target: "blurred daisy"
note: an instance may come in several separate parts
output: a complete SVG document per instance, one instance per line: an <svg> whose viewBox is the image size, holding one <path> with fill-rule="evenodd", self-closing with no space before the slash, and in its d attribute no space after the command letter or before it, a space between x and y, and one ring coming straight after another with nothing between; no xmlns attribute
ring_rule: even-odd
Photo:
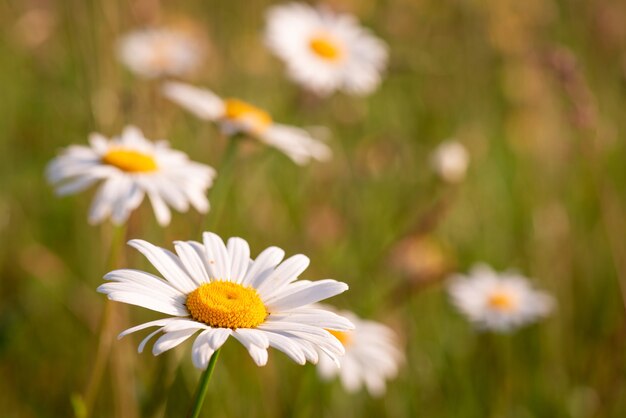
<svg viewBox="0 0 626 418"><path fill-rule="evenodd" d="M554 299L546 293L532 289L527 278L512 272L498 274L487 265L482 264L474 267L468 276L456 275L450 285L448 290L453 302L459 310L481 329L505 332L537 320L548 315L554 307Z"/></svg>
<svg viewBox="0 0 626 418"><path fill-rule="evenodd" d="M469 154L464 146L460 142L453 140L449 140L440 144L431 155L431 165L436 173L445 181L449 183L457 183L461 181L465 178L466 173L469 163Z"/></svg>
<svg viewBox="0 0 626 418"><path fill-rule="evenodd" d="M325 8L314 8L304 3L292 3L271 7L267 13L267 26L265 36L267 46L286 63L289 76L296 82L320 95L327 95L337 90L342 90L350 94L365 95L374 91L381 82L381 73L385 68L388 56L386 44L364 28L359 26L355 17L345 14L335 14Z"/></svg>
<svg viewBox="0 0 626 418"><path fill-rule="evenodd" d="M150 322L125 330L119 337L150 327L159 327L140 343L138 351L142 352L149 340L162 331L152 348L153 355L158 355L180 344L198 332L192 347L192 362L198 369L205 369L211 356L231 335L245 347L257 365L266 365L270 346L282 351L297 363L304 364L307 360L317 364L319 349L336 362L344 352L343 346L328 330L345 331L354 328L348 320L332 312L308 305L341 293L348 289L347 284L328 279L317 281L296 280L309 264L309 259L303 255L295 255L282 262L284 251L276 247L269 247L252 260L247 242L240 238L230 238L226 246L219 236L206 232L203 236L204 243L175 241L176 254L141 240L133 240L128 243L141 252L157 269L163 278L138 270L118 270L108 273L104 278L112 282L101 285L97 291L107 294L109 299L139 306L171 316Z"/></svg>
<svg viewBox="0 0 626 418"><path fill-rule="evenodd" d="M90 146L72 145L65 150L47 166L47 177L49 182L55 185L57 194L62 196L79 192L100 181L102 184L96 194L89 213L89 223L98 223L109 217L114 224L123 224L131 212L139 206L146 194L151 202L158 222L163 226L169 224L171 215L168 205L181 212L187 212L190 203L198 212L206 213L210 206L205 192L212 184L216 172L209 166L190 161L186 154L170 149L167 141L152 142L146 139L138 128L130 126L125 128L121 136L110 140L99 134L92 134L89 139Z"/></svg>
<svg viewBox="0 0 626 418"><path fill-rule="evenodd" d="M331 152L327 145L315 139L306 131L302 129L273 122L271 116L265 111L239 99L221 99L210 90L197 88L187 84L176 82L168 82L164 84L163 91L166 97L183 107L202 119L217 122L224 133L228 135L243 133L256 137L261 141L280 150L296 163L302 165L307 163L312 159L323 161L331 157Z"/></svg>
<svg viewBox="0 0 626 418"><path fill-rule="evenodd" d="M404 355L400 349L395 333L388 327L378 322L361 319L351 312L341 311L340 315L350 320L356 328L351 331L330 331L344 345L346 353L339 359L340 368L325 355L321 355L318 365L318 371L321 377L327 380L333 378L338 375L344 388L349 392L356 392L364 385L372 396L382 396L386 389L386 380L392 379L397 375L399 364L404 361Z"/></svg>
<svg viewBox="0 0 626 418"><path fill-rule="evenodd" d="M124 35L118 42L117 48L119 60L134 73L147 78L155 78L165 76L180 76L191 72L199 66L204 56L204 49L200 40L187 31L164 28L148 28L150 29L137 30Z"/></svg>

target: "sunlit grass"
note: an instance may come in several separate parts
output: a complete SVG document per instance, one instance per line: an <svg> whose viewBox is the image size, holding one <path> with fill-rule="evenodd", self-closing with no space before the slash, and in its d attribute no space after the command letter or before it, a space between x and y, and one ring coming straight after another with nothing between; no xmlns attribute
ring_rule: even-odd
<svg viewBox="0 0 626 418"><path fill-rule="evenodd" d="M346 394L338 382L320 383L313 366L299 367L274 350L266 368L257 368L238 344L228 344L222 352L205 405L205 416L476 417L620 417L626 414L626 332L619 280L626 281L625 214L626 200L623 41L614 29L623 25L624 6L545 1L526 6L511 0L449 3L405 1L331 2L355 14L391 45L390 67L381 88L364 100L341 95L322 100L301 92L284 77L282 64L265 49L260 39L266 2L163 2L160 14L192 17L206 32L211 48L204 66L192 80L227 97L238 96L268 110L275 119L297 126L327 126L334 160L301 168L276 151L251 141L241 142L233 164L231 186L223 195L220 217L175 213L168 229L157 228L147 203L131 216L127 236L166 245L176 239L197 239L207 227L224 236L244 236L256 250L272 244L312 258L304 279L329 277L349 283L351 289L332 303L389 325L400 335L408 361L383 398ZM165 137L195 160L214 166L218 171L228 144L213 125L194 119L159 95L157 82L139 80L115 61L113 41L122 33L158 18L153 2L60 2L43 6L36 2L7 1L0 5L0 87L0 377L0 415L11 417L71 417L71 395L82 393L92 366L98 323L105 299L94 290L102 282L112 230L110 225L88 226L86 220L91 194L58 199L43 178L44 165L65 145L84 142L92 130L115 135L127 122L140 126L150 138ZM450 305L442 283L447 272L464 271L479 260L500 269L517 268L555 296L559 305L551 318L511 335L479 335ZM183 346L158 358L131 353L141 416L184 416L198 379ZM472 158L466 180L457 186L444 185L430 170L429 155L438 143L453 136L467 147ZM393 263L399 240L425 237L435 243L445 262L431 273L414 278ZM35 43L19 23L34 7L53 22ZM108 373L96 404L97 417L117 414ZM562 48L575 55L570 79L550 57ZM156 319L155 315L131 307L126 325ZM124 265L149 270L149 265L129 250ZM580 122L580 110L591 106L593 116ZM417 250L410 257L426 257ZM132 336L129 347L141 340Z"/></svg>

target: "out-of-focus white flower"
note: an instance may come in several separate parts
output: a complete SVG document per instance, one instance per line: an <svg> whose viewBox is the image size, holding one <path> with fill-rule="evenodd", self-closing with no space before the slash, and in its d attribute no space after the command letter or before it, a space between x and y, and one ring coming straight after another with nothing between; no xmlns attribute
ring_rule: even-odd
<svg viewBox="0 0 626 418"><path fill-rule="evenodd" d="M187 74L198 68L204 56L204 49L202 43L190 33L172 28L150 28L131 32L123 36L118 42L117 48L120 61L136 74L148 78L154 78L166 76L179 76Z"/></svg>
<svg viewBox="0 0 626 418"><path fill-rule="evenodd" d="M460 142L453 140L449 140L440 144L434 151L431 156L431 164L435 172L445 181L451 183L457 183L461 181L465 178L466 173L469 163L469 154L464 146Z"/></svg>
<svg viewBox="0 0 626 418"><path fill-rule="evenodd" d="M318 371L321 377L327 380L333 378L338 375L343 386L348 392L356 392L364 385L372 396L382 396L386 389L386 381L395 378L398 372L399 364L404 361L404 356L401 350L395 332L388 327L375 321L361 319L351 312L341 310L340 315L350 320L356 328L351 331L330 331L344 345L346 353L339 360L340 368L325 355L321 355L318 365Z"/></svg>
<svg viewBox="0 0 626 418"><path fill-rule="evenodd" d="M98 223L109 217L115 225L124 223L132 211L139 206L146 194L151 202L158 222L163 226L169 224L171 215L168 205L181 212L186 212L190 204L201 213L207 212L210 206L205 192L212 185L215 174L215 170L209 166L190 161L185 153L170 149L167 141L152 142L146 139L138 128L131 126L125 128L121 136L108 139L99 134L92 134L89 139L90 146L73 145L64 150L62 154L51 161L47 168L47 179L56 186L57 195L65 195L77 193L101 181L102 183L94 199L90 210L89 219L90 223Z"/></svg>
<svg viewBox="0 0 626 418"><path fill-rule="evenodd" d="M460 275L454 275L448 291L455 306L475 324L482 329L504 332L509 331L548 315L552 310L555 304L554 299L547 293L535 290L530 285L527 278L513 272L497 273L487 265L481 264L472 268L468 276Z"/></svg>
<svg viewBox="0 0 626 418"><path fill-rule="evenodd" d="M342 90L350 94L365 95L374 91L381 82L381 74L385 67L388 58L387 45L368 30L359 25L355 17L345 14L335 14L325 8L315 8L303 3L291 3L272 7L267 12L267 24L265 38L267 46L286 63L288 74L294 81L320 95L327 95L337 90Z"/></svg>
<svg viewBox="0 0 626 418"><path fill-rule="evenodd" d="M145 323L124 331L119 337L151 327L159 327L140 343L138 350L142 352L149 340L159 333L163 333L154 344L152 352L155 356L177 346L198 332L192 347L192 362L198 369L205 369L214 352L222 346L230 336L238 340L247 350L258 367L267 364L269 346L282 351L297 363L303 364L307 361L317 363L320 350L337 362L345 349L328 330L346 331L354 328L349 320L327 310L309 305L341 293L348 289L347 284L330 279L317 281L298 280L298 276L309 266L309 259L300 253L281 262L285 252L277 247L269 247L258 255L256 259L251 259L248 243L240 238L230 238L226 245L218 235L207 232L203 236L203 243L193 241L175 242L176 254L141 240L133 240L128 243L141 252L157 269L163 278L142 271L125 269L110 272L104 277L111 282L99 286L98 291L107 294L109 299L142 307L171 316Z"/></svg>
<svg viewBox="0 0 626 418"><path fill-rule="evenodd" d="M163 87L163 91L166 97L188 110L199 118L216 122L225 134L232 135L241 132L256 137L261 141L280 150L296 163L302 165L307 163L312 159L324 161L331 157L331 151L327 145L315 139L304 129L275 123L267 112L239 99L222 99L207 89L202 89L186 84L178 82L166 82Z"/></svg>

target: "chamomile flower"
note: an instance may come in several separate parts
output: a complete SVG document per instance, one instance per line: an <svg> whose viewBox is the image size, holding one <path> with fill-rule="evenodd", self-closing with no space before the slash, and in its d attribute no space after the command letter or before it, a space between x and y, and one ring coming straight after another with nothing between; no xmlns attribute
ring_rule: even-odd
<svg viewBox="0 0 626 418"><path fill-rule="evenodd" d="M431 165L433 169L441 179L449 183L460 183L465 177L469 162L469 154L465 147L459 142L455 140L448 140L443 142L435 149L431 155Z"/></svg>
<svg viewBox="0 0 626 418"><path fill-rule="evenodd" d="M300 165L306 164L312 159L323 161L331 157L331 152L327 145L320 141L315 139L304 129L275 123L267 112L239 99L222 99L207 89L202 89L186 84L178 82L168 82L164 84L163 91L166 97L183 107L201 119L217 122L224 134L231 135L238 133L244 133L255 137L261 141L280 150L295 162Z"/></svg>
<svg viewBox="0 0 626 418"><path fill-rule="evenodd" d="M355 17L345 14L336 14L325 8L315 8L303 3L291 3L283 5L274 6L269 9L266 16L267 24L265 36L266 45L286 64L289 77L297 83L321 95L327 95L338 90L357 95L365 95L374 91L381 82L381 74L387 64L388 54L386 44L375 36L368 30L359 25Z"/></svg>
<svg viewBox="0 0 626 418"><path fill-rule="evenodd" d="M125 222L132 211L138 207L146 194L151 202L158 222L163 226L169 224L171 216L168 205L181 212L186 212L191 204L198 212L206 213L210 206L205 192L212 184L216 171L209 166L190 161L185 153L170 149L167 141L152 142L146 139L138 128L130 126L124 129L122 135L109 140L100 134L92 134L89 139L90 146L74 145L67 148L47 166L47 179L55 186L57 194L62 196L77 193L97 183L101 182L90 209L89 220L92 224L100 223L109 216L114 224L121 224Z"/></svg>
<svg viewBox="0 0 626 418"><path fill-rule="evenodd" d="M343 387L349 392L356 392L364 385L372 396L382 396L386 389L386 380L395 378L398 372L398 367L404 360L404 356L400 348L395 332L385 325L374 321L361 319L351 312L341 311L340 315L350 320L356 328L351 331L330 331L344 345L346 354L339 359L340 368L325 355L321 355L318 365L318 372L323 379L330 380L338 375Z"/></svg>
<svg viewBox="0 0 626 418"><path fill-rule="evenodd" d="M303 255L295 255L283 261L284 251L276 247L269 247L252 260L248 243L240 238L230 238L226 245L219 236L208 232L203 234L203 243L192 241L175 241L176 254L141 240L132 240L128 244L142 252L163 277L141 271L128 269L112 271L104 277L111 282L99 286L98 291L107 294L109 299L143 307L170 316L139 325L122 332L119 337L151 327L159 327L140 343L138 351L142 352L148 341L161 332L151 351L155 356L175 347L196 334L192 348L192 362L198 369L205 369L212 354L232 336L245 347L256 364L262 366L267 363L269 346L282 351L297 363L303 364L307 361L317 363L319 349L336 362L344 352L343 345L327 330L344 331L354 328L348 320L330 311L308 305L338 294L348 289L347 284L328 279L317 281L297 280L299 275L309 266L309 259Z"/></svg>
<svg viewBox="0 0 626 418"><path fill-rule="evenodd" d="M468 276L457 275L453 278L448 290L454 305L474 323L480 329L506 332L535 321L548 315L554 307L554 299L547 293L535 290L530 285L528 279L516 273L508 272L498 274L487 265L482 264L474 267Z"/></svg>
<svg viewBox="0 0 626 418"><path fill-rule="evenodd" d="M150 28L131 32L125 35L118 41L117 50L120 61L134 73L147 78L156 78L166 76L179 76L187 74L198 68L204 57L204 52L201 41L188 32L171 28Z"/></svg>

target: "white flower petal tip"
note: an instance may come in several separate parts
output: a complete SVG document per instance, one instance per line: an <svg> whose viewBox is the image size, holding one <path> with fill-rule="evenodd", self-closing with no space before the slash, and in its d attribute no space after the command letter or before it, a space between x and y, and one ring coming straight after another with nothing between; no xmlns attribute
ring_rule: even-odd
<svg viewBox="0 0 626 418"><path fill-rule="evenodd" d="M453 140L447 140L437 146L431 155L430 160L433 171L444 181L450 183L459 183L464 180L469 165L470 157L468 151L460 142Z"/></svg>
<svg viewBox="0 0 626 418"><path fill-rule="evenodd" d="M176 241L175 253L138 239L130 240L128 244L142 253L161 276L139 270L123 269L109 272L104 277L107 282L98 287L98 291L107 295L109 299L142 307L169 315L169 317L139 325L122 332L117 338L151 327L158 327L139 344L138 351L142 352L150 340L160 333L152 348L153 355L158 355L179 345L196 334L192 349L193 364L198 368L205 368L212 354L232 336L246 348L254 362L260 366L267 364L269 346L281 351L299 364L318 362L320 351L335 359L344 353L344 347L326 328L347 330L353 326L350 320L322 308L312 308L308 305L348 290L347 284L332 280L308 281L297 278L308 267L309 259L303 255L295 255L282 262L284 251L275 247L269 247L252 260L248 244L244 239L235 237L225 241L215 233L203 233L203 243L191 241Z"/></svg>
<svg viewBox="0 0 626 418"><path fill-rule="evenodd" d="M251 136L268 145L278 149L298 165L305 165L313 160L326 161L332 157L332 150L323 142L316 139L304 129L275 123L269 113L251 104L239 99L222 99L210 90L179 82L165 82L162 87L162 93L169 99L201 119L215 122L225 134L230 135L241 133Z"/></svg>
<svg viewBox="0 0 626 418"><path fill-rule="evenodd" d="M379 85L388 60L388 46L368 30L359 26L355 17L344 14L335 14L327 8L315 8L303 3L289 3L270 7L266 15L265 43L272 52L286 64L288 76L299 85L321 96L326 96L336 91L340 91L359 96L363 96L372 93Z"/></svg>
<svg viewBox="0 0 626 418"><path fill-rule="evenodd" d="M522 326L539 320L549 315L555 307L556 301L552 296L544 292L533 289L528 279L516 273L497 273L484 263L473 267L468 276L456 275L452 277L448 288L448 292L455 307L469 319L478 329L499 332L510 332Z"/></svg>
<svg viewBox="0 0 626 418"><path fill-rule="evenodd" d="M118 58L128 69L137 75L150 79L167 76L180 76L188 74L194 71L200 66L205 54L203 43L199 37L189 31L181 30L173 28L152 28L133 31L120 38L117 44Z"/></svg>
<svg viewBox="0 0 626 418"><path fill-rule="evenodd" d="M364 386L372 396L381 396L385 390L385 382L396 377L400 366L405 360L404 355L395 332L383 324L373 321L361 319L351 312L341 310L340 314L354 324L354 330L348 331L336 331L328 330L344 349L345 353L341 356L331 356L326 353L320 353L320 360L317 366L318 372L323 379L328 380L338 376L345 390L349 392L355 392ZM315 307L323 307L321 304Z"/></svg>
<svg viewBox="0 0 626 418"><path fill-rule="evenodd" d="M109 218L114 225L124 224L130 215L142 202L145 196L150 200L158 223L162 226L169 224L171 217L169 206L180 212L185 212L192 206L202 213L208 210L209 204L206 194L215 176L215 170L208 166L190 161L184 153L170 149L166 141L152 142L145 138L140 130L133 126L127 126L121 135L109 140L98 134L91 134L90 139L90 146L70 146L57 157L51 161L46 170L47 179L56 189L57 194L64 195L78 193L95 184L100 184L91 206L88 218L89 224L98 224Z"/></svg>

